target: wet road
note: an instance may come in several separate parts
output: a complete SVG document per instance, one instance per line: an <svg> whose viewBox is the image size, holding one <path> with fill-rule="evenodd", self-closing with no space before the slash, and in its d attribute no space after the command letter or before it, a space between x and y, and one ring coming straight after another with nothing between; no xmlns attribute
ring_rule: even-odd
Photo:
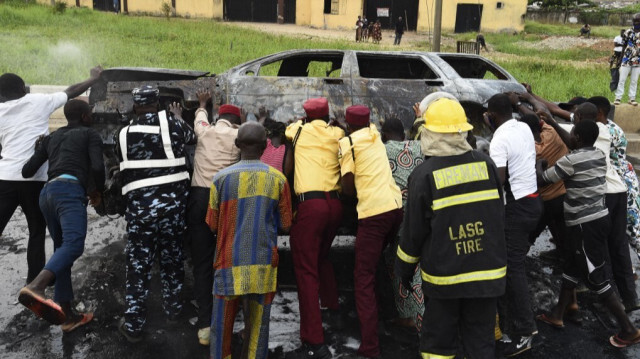
<svg viewBox="0 0 640 359"><path fill-rule="evenodd" d="M124 220L96 216L90 209L88 236L84 253L73 269L73 280L78 309L84 311L95 310L96 320L70 334L63 334L59 328L37 319L17 302L17 293L24 284L26 276L26 222L18 209L0 239L0 358L197 358L208 358L208 350L197 343L195 327L189 322L197 313L191 302L191 276L187 261L187 277L184 295L186 305L177 325L168 325L162 313L159 297L159 285L157 272L152 283L144 341L136 345L129 344L120 336L116 329L124 307ZM607 359L640 358L640 346L619 350L608 345L608 337L615 333L616 325L598 304L594 295L584 292L578 294L583 320L581 327L567 322L563 331L538 323L539 332L532 351L520 358L563 358ZM274 302L271 319L270 342L271 358L279 358L299 345L297 297L291 286L283 285ZM538 254L550 248L545 238L540 238L528 261L531 289L536 314L546 310L554 303L560 282L560 273L553 270L558 261ZM389 292L383 288L380 297L382 307L380 331L383 358L415 358L418 348L417 335L383 324L395 315ZM348 280L342 285L341 298L345 327L340 329L325 326L327 338L336 357L355 352L359 344L357 318L353 303L353 296ZM335 260L349 259L350 253L342 251ZM640 312L631 316L635 324L640 327ZM52 253L51 242L47 237L47 254ZM351 274L346 265L343 276L348 278ZM243 328L239 319L236 324L236 332ZM389 281L380 281L385 286Z"/></svg>

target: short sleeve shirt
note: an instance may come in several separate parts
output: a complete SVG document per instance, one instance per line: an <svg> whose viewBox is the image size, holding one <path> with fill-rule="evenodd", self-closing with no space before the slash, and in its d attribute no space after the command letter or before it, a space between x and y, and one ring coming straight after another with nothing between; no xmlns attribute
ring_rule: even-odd
<svg viewBox="0 0 640 359"><path fill-rule="evenodd" d="M403 206L405 205L408 194L408 178L415 168L423 162L424 158L421 151L420 141L392 141L392 140L385 143L387 155L394 180L400 189L402 194Z"/></svg>
<svg viewBox="0 0 640 359"><path fill-rule="evenodd" d="M623 36L623 40L626 47L625 47L621 63L622 66L628 66L635 67L640 66L640 40L639 33L637 33L631 28L626 30Z"/></svg>
<svg viewBox="0 0 640 359"><path fill-rule="evenodd" d="M194 124L194 130L197 137L197 142L194 159L194 169L192 182L192 186L209 188L215 175L221 170L239 161L240 159L240 149L235 145L235 141L238 131L238 127L233 125L227 120L219 119L215 125L210 125L204 111L198 111Z"/></svg>
<svg viewBox="0 0 640 359"><path fill-rule="evenodd" d="M513 197L516 200L537 192L537 184L535 168L536 158L535 142L532 133L528 126L524 123L511 119L500 126L495 132L492 140L490 144L490 156L498 168L505 167L508 169L508 180Z"/></svg>
<svg viewBox="0 0 640 359"><path fill-rule="evenodd" d="M0 180L15 181L46 181L48 167L46 163L39 169L33 177L25 179L21 174L22 168L35 151L35 142L39 136L48 134L49 118L52 113L67 102L67 94L63 92L49 94L28 94L18 99L0 103L0 145L2 146L0 164Z"/></svg>
<svg viewBox="0 0 640 359"><path fill-rule="evenodd" d="M555 130L549 125L545 123L542 126L542 130L540 134L541 139L541 143L535 143L536 153L536 159L545 159L548 163L549 167L554 166L559 159L568 153L568 149ZM545 201L556 198L566 193L563 180L543 186L538 191Z"/></svg>
<svg viewBox="0 0 640 359"><path fill-rule="evenodd" d="M340 166L338 162L338 140L344 136L344 131L336 126L331 126L321 120L314 120L307 123L298 121L288 126L285 133L288 140L293 141L297 137L294 146L294 189L296 194L312 191L330 192L340 189Z"/></svg>
<svg viewBox="0 0 640 359"><path fill-rule="evenodd" d="M606 180L607 188L606 193L610 194L614 193L627 192L627 187L612 165L610 156L606 156ZM599 122L598 123L599 134L594 146L606 154L610 154L611 144L611 137L608 126Z"/></svg>
<svg viewBox="0 0 640 359"><path fill-rule="evenodd" d="M341 174L353 173L358 200L357 209L359 219L366 218L393 210L402 207L402 196L399 188L396 184L389 165L385 146L380 139L380 135L373 123L369 128L360 129L350 135L351 140L347 137L341 139L339 154Z"/></svg>

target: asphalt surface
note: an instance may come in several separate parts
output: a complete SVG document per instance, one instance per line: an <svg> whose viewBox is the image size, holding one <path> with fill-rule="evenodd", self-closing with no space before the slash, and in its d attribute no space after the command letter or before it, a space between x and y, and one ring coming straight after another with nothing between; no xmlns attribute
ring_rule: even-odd
<svg viewBox="0 0 640 359"><path fill-rule="evenodd" d="M38 319L17 302L17 293L24 284L26 275L26 222L19 209L0 238L0 358L208 358L208 349L198 344L196 337L196 328L189 322L196 314L196 309L191 303L192 278L189 259L185 262L187 275L184 296L185 306L177 325L168 325L161 310L157 270L152 283L144 341L135 345L129 344L116 330L124 309L124 265L125 225L123 220L98 216L90 209L89 231L83 256L77 261L73 269L73 279L77 309L84 311L95 311L95 321L69 334L63 334L60 328ZM608 337L616 332L616 324L597 302L595 296L587 291L578 294L583 322L580 326L567 322L563 330L554 329L542 323L538 324L540 334L535 338L533 350L518 357L525 358L594 358L640 358L640 346L623 349L612 348L608 343ZM343 237L338 241L334 257L337 268L341 297L343 326L325 325L326 338L335 357L347 357L355 352L359 344L359 332L351 287L352 253L349 249L349 239ZM281 267L281 289L274 302L271 318L270 341L270 358L281 358L300 344L298 334L298 303L288 267ZM543 253L551 248L544 233L531 252L527 263L535 314L545 311L554 303L560 282L558 260ZM379 292L381 307L379 331L383 358L417 358L418 338L414 333L384 324L396 315L385 275L381 270ZM633 322L640 327L640 312L632 315ZM51 241L47 238L47 254L52 254ZM235 331L242 330L242 321L238 318ZM281 263L287 263L285 250ZM240 342L236 334L234 344Z"/></svg>

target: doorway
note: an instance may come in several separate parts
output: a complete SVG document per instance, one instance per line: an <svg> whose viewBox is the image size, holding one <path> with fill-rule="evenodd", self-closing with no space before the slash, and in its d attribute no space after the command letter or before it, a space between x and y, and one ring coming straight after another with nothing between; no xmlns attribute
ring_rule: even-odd
<svg viewBox="0 0 640 359"><path fill-rule="evenodd" d="M458 4L457 7L455 29L455 33L475 32L479 32L481 22L483 6L482 4Z"/></svg>

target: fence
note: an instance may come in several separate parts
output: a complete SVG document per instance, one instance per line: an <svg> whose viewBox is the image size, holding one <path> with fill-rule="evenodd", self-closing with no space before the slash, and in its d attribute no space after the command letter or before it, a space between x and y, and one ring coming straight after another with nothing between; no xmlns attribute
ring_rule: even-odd
<svg viewBox="0 0 640 359"><path fill-rule="evenodd" d="M588 23L592 25L630 26L633 15L632 13L613 13L600 10L591 11L583 10L584 11L573 10L563 11L559 10L528 10L525 19L543 23L555 24L576 23Z"/></svg>

